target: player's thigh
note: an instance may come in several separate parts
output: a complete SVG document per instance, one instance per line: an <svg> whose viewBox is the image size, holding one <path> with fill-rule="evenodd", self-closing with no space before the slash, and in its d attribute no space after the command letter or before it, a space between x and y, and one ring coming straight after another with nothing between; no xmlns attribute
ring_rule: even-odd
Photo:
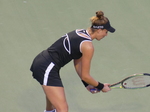
<svg viewBox="0 0 150 112"><path fill-rule="evenodd" d="M63 87L49 86L42 85L42 87L46 95L46 96L48 99L57 110L62 110L60 111L64 110L66 112L68 111L68 107L65 94L64 89Z"/></svg>

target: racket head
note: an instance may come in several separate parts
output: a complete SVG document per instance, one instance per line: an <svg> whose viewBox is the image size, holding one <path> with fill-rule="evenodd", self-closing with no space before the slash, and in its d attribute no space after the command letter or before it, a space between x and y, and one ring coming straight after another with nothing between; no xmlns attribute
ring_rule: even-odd
<svg viewBox="0 0 150 112"><path fill-rule="evenodd" d="M148 73L141 73L139 74L135 74L128 77L121 81L121 86L126 89L135 89L144 88L150 86L150 74Z"/></svg>
<svg viewBox="0 0 150 112"><path fill-rule="evenodd" d="M113 89L113 88L118 89L124 89L122 88L127 89L138 89L148 87L150 86L150 74L148 73L136 73L138 74L134 74L122 80L121 81L110 85L109 87ZM91 91L95 91L95 89L91 89Z"/></svg>

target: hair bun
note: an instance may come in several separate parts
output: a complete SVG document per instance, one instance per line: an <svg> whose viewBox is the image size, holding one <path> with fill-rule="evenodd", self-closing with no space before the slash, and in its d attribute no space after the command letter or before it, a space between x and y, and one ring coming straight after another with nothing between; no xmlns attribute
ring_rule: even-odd
<svg viewBox="0 0 150 112"><path fill-rule="evenodd" d="M96 13L96 17L98 17L100 19L104 19L104 15L103 11L97 11Z"/></svg>

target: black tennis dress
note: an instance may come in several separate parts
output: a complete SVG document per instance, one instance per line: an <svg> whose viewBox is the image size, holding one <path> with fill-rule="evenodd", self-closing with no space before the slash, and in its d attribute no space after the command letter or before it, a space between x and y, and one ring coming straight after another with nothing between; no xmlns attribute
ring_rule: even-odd
<svg viewBox="0 0 150 112"><path fill-rule="evenodd" d="M92 41L89 34L88 33L85 29L78 29L76 30L75 30L66 34L59 39L46 50L42 51L41 53L36 56L32 64L30 69L33 73L33 77L42 85L52 86L56 86L63 87L63 86L59 73L60 68L67 64L69 62L73 59L78 59L83 56L80 50L80 45L81 47L82 42L87 41Z"/></svg>

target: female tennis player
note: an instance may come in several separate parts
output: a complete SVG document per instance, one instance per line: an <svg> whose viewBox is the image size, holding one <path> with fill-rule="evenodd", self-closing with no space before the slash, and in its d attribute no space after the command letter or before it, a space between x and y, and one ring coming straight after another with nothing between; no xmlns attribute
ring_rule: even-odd
<svg viewBox="0 0 150 112"><path fill-rule="evenodd" d="M105 83L104 84L97 81L90 75L90 66L92 57L94 52L94 48L92 42L95 39L99 41L100 40L106 36L107 36L108 31L112 33L116 30L111 26L109 21L107 17L105 17L103 12L101 11L97 11L95 16L90 18L91 22L91 27L86 30L84 29L77 29L66 34L59 39L47 49L43 51L35 57L30 70L33 72L33 76L41 85L45 93L46 97L46 110L43 112L68 112L68 104L67 104L63 85L60 76L59 72L61 67L62 67L72 60L74 61L74 66L78 75L89 92L94 93L100 92L97 90L101 90L102 92L106 92L110 91L109 85L111 84ZM98 91L91 91L91 89L95 89Z"/></svg>

